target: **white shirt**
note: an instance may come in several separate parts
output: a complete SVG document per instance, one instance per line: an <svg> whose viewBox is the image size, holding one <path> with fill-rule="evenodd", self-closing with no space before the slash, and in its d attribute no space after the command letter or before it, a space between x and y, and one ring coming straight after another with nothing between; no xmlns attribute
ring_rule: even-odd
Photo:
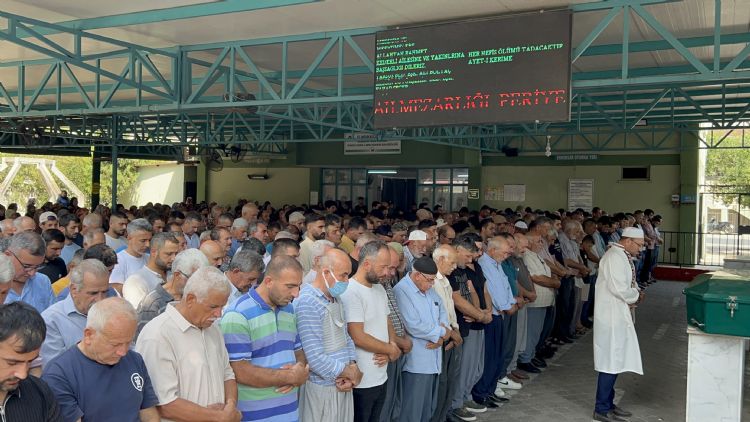
<svg viewBox="0 0 750 422"><path fill-rule="evenodd" d="M435 291L441 298L447 314L451 327L455 329L459 329L456 312L455 311L455 305L452 296L453 291L448 278L444 276L439 272L436 275L435 283L433 287Z"/></svg>
<svg viewBox="0 0 750 422"><path fill-rule="evenodd" d="M340 298L345 310L345 318L347 323L358 322L364 323L364 332L383 342L389 342L388 323L389 308L387 295L385 289L379 284L375 284L370 288L363 286L352 277L345 292ZM356 346L357 364L363 374L362 381L356 388L370 388L384 384L387 380L387 365L380 367L376 366L373 360L375 354Z"/></svg>
<svg viewBox="0 0 750 422"><path fill-rule="evenodd" d="M107 233L105 233L105 241L106 245L113 249L116 253L127 247L127 243L124 237L122 236L116 239L112 237Z"/></svg>
<svg viewBox="0 0 750 422"><path fill-rule="evenodd" d="M117 283L123 283L133 274L145 266L148 261L148 254L145 254L141 257L136 257L129 254L126 249L117 254L118 263L114 267L109 280L110 284Z"/></svg>
<svg viewBox="0 0 750 422"><path fill-rule="evenodd" d="M542 276L551 277L551 270L544 260L536 253L528 249L523 256L523 260L531 276ZM535 289L537 296L536 300L528 304L529 307L546 307L554 305L555 293L554 289L535 283Z"/></svg>
<svg viewBox="0 0 750 422"><path fill-rule="evenodd" d="M163 284L165 280L161 276L161 275L153 271L145 264L142 268L131 275L125 280L122 291L123 297L137 309L139 304L147 294L154 290L157 285Z"/></svg>
<svg viewBox="0 0 750 422"><path fill-rule="evenodd" d="M148 370L159 405L166 405L179 398L205 407L212 404L223 403L225 399L224 382L236 378L230 365L222 334L217 324L213 324L209 328L201 329L188 322L173 305L169 304L164 312L145 325L136 342L135 350L141 354Z"/></svg>
<svg viewBox="0 0 750 422"><path fill-rule="evenodd" d="M302 266L304 274L310 271L312 267L312 248L314 241L307 237L300 243L300 254L298 260Z"/></svg>

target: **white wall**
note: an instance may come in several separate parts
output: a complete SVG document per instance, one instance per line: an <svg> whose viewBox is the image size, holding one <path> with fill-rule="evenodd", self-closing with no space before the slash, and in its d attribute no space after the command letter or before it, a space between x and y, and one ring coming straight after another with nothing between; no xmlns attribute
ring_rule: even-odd
<svg viewBox="0 0 750 422"><path fill-rule="evenodd" d="M278 207L284 204L300 204L309 202L310 180L310 170L306 168L225 168L219 172L207 171L207 200L216 202L225 205L236 205L237 201L242 198L261 202L270 201L273 206ZM247 174L266 174L270 177L266 180L249 180Z"/></svg>
<svg viewBox="0 0 750 422"><path fill-rule="evenodd" d="M138 176L134 190L133 201L135 205L143 205L149 202L156 203L169 204L184 201L184 166L179 164L161 164L150 166L143 166L138 168Z"/></svg>

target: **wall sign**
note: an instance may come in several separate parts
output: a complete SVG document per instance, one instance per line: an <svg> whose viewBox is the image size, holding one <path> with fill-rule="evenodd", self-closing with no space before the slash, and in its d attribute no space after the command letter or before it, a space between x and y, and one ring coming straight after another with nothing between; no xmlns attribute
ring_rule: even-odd
<svg viewBox="0 0 750 422"><path fill-rule="evenodd" d="M593 209L593 179L569 179L568 186L568 210L573 210L580 208L589 212Z"/></svg>

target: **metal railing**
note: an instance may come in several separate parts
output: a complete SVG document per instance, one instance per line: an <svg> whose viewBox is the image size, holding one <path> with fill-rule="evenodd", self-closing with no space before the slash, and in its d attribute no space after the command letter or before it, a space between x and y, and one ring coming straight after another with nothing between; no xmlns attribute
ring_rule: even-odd
<svg viewBox="0 0 750 422"><path fill-rule="evenodd" d="M750 234L724 233L678 232L661 231L664 242L660 247L658 263L666 265L687 266L723 266L724 258L745 254L750 254Z"/></svg>

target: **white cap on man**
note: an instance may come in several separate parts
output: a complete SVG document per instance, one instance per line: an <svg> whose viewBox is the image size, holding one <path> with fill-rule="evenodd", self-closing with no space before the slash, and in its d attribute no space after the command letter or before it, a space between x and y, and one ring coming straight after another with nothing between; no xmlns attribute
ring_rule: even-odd
<svg viewBox="0 0 750 422"><path fill-rule="evenodd" d="M644 233L642 229L634 227L627 227L623 229L622 236L623 237L639 239L643 239L644 237Z"/></svg>

